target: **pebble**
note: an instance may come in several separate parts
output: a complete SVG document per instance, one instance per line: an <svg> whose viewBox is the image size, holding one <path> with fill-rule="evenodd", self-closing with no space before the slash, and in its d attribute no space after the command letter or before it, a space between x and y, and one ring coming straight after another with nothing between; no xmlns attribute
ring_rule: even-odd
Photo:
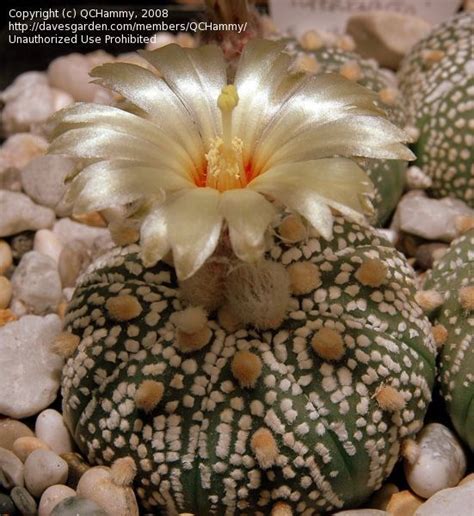
<svg viewBox="0 0 474 516"><path fill-rule="evenodd" d="M24 303L18 299L12 298L11 302L10 303L10 309L12 313L16 316L16 319L20 318L28 313L28 309Z"/></svg>
<svg viewBox="0 0 474 516"><path fill-rule="evenodd" d="M44 317L33 315L25 315L20 320L11 322L0 328L0 341L2 345L2 352L0 356L0 369L2 373L0 377L0 413L13 418L23 418L36 414L48 406L54 401L59 386L63 360L57 355L49 351L55 338L62 330L62 322L56 314L51 314Z"/></svg>
<svg viewBox="0 0 474 516"><path fill-rule="evenodd" d="M405 490L398 493L393 494L388 503L386 507L387 512L392 516L413 516L418 507L423 503L423 500L415 495L409 490Z"/></svg>
<svg viewBox="0 0 474 516"><path fill-rule="evenodd" d="M2 487L11 488L15 486L24 486L24 466L20 460L12 451L0 448L0 469L3 473L4 478L8 483Z"/></svg>
<svg viewBox="0 0 474 516"><path fill-rule="evenodd" d="M51 513L51 516L108 516L106 512L98 505L94 501L77 496L73 497L67 498L58 503Z"/></svg>
<svg viewBox="0 0 474 516"><path fill-rule="evenodd" d="M94 501L105 510L108 514L116 516L138 516L139 512L134 492L132 488L119 486L112 482L110 468L100 466L89 469L81 478L77 487L77 494Z"/></svg>
<svg viewBox="0 0 474 516"><path fill-rule="evenodd" d="M418 166L412 166L407 169L406 174L406 185L408 189L426 189L432 187L432 182L431 178L422 171Z"/></svg>
<svg viewBox="0 0 474 516"><path fill-rule="evenodd" d="M48 147L48 143L46 139L38 135L27 133L16 133L16 134L9 136L2 146L0 151L0 155L6 159L11 166L20 169L27 165L31 160L45 154Z"/></svg>
<svg viewBox="0 0 474 516"><path fill-rule="evenodd" d="M13 82L0 94L0 99L5 103L9 102L31 89L41 85L48 85L47 73L35 71L28 71L17 76Z"/></svg>
<svg viewBox="0 0 474 516"><path fill-rule="evenodd" d="M92 249L94 246L98 246L103 249L107 249L114 246L107 228L97 227L91 226L73 221L69 218L62 218L53 225L53 231L60 241L64 246L72 241L79 240L83 242L88 249Z"/></svg>
<svg viewBox="0 0 474 516"><path fill-rule="evenodd" d="M2 516L5 515L13 515L16 511L16 509L12 499L8 495L1 493L0 494L0 513Z"/></svg>
<svg viewBox="0 0 474 516"><path fill-rule="evenodd" d="M49 516L53 510L59 503L67 498L74 497L76 494L75 490L68 487L64 485L54 485L47 488L43 493L40 500L38 511L38 516Z"/></svg>
<svg viewBox="0 0 474 516"><path fill-rule="evenodd" d="M24 191L32 200L39 204L50 208L54 210L58 216L66 216L70 214L72 210L72 204L64 201L63 198L67 188L64 180L75 170L76 166L74 160L63 156L55 155L48 155L36 158L29 162L21 171L21 179Z"/></svg>
<svg viewBox="0 0 474 516"><path fill-rule="evenodd" d="M34 437L33 431L26 425L20 421L13 419L5 418L0 420L0 448L3 448L12 451L14 442L18 439L22 437Z"/></svg>
<svg viewBox="0 0 474 516"><path fill-rule="evenodd" d="M13 167L0 155L0 189L5 190L15 191L19 192L22 188L21 181L21 171Z"/></svg>
<svg viewBox="0 0 474 516"><path fill-rule="evenodd" d="M5 325L10 322L17 320L18 318L15 313L14 314L10 308L6 309L0 309L0 327L4 326Z"/></svg>
<svg viewBox="0 0 474 516"><path fill-rule="evenodd" d="M346 30L353 39L356 45L356 49L363 57L375 59L381 66L393 69L397 69L403 56L411 49L413 45L429 32L431 25L423 19L410 15L388 11L379 10L353 14L348 20Z"/></svg>
<svg viewBox="0 0 474 516"><path fill-rule="evenodd" d="M466 468L466 458L463 450L456 436L446 427L438 423L431 423L424 427L416 439L419 450L419 455L415 463L411 464L405 459L404 466L406 479L411 489L418 495L427 499L440 490L457 485L464 475Z"/></svg>
<svg viewBox="0 0 474 516"><path fill-rule="evenodd" d="M0 236L8 236L16 234L26 230L34 230L51 227L55 220L55 214L53 210L36 204L26 195L22 193L5 190L0 190L0 206L2 206L2 216L0 219Z"/></svg>
<svg viewBox="0 0 474 516"><path fill-rule="evenodd" d="M45 255L51 257L57 264L59 261L59 257L63 248L63 246L55 234L51 230L47 229L40 229L35 233L33 245L33 249L38 252Z"/></svg>
<svg viewBox="0 0 474 516"><path fill-rule="evenodd" d="M13 275L11 280L13 289L14 297L20 300L35 314L42 314L56 310L62 296L61 280L58 272L57 265L53 259L36 251L31 251L23 256Z"/></svg>
<svg viewBox="0 0 474 516"><path fill-rule="evenodd" d="M103 101L106 99L110 101L112 97L111 93L104 94L104 88L96 84L92 84L89 74L91 68L97 64L93 59L88 59L85 55L77 53L73 53L55 58L50 64L47 71L49 82L52 86L61 90L69 94L77 101L96 102L102 100L102 103L109 103Z"/></svg>
<svg viewBox="0 0 474 516"><path fill-rule="evenodd" d="M474 488L474 482L470 482L456 487L443 489L432 496L415 511L415 516L445 516L449 515L456 516L472 516L473 512Z"/></svg>
<svg viewBox="0 0 474 516"><path fill-rule="evenodd" d="M74 287L77 279L81 272L84 271L91 261L91 257L88 249L85 244L80 240L68 242L64 247L59 258L58 264L58 268L61 281L63 287Z"/></svg>
<svg viewBox="0 0 474 516"><path fill-rule="evenodd" d="M399 203L394 218L392 225L399 226L392 228L430 240L450 242L458 236L456 221L457 217L463 215L474 216L474 210L470 209L465 203L458 199L449 198L439 199L432 199L419 195L405 195Z"/></svg>
<svg viewBox="0 0 474 516"><path fill-rule="evenodd" d="M28 457L25 463L24 468L25 484L28 490L33 496L38 497L49 487L56 484L63 484L66 482L68 473L68 466L66 462L53 451L39 449L32 452Z"/></svg>
<svg viewBox="0 0 474 516"><path fill-rule="evenodd" d="M13 257L16 261L19 261L23 255L32 250L33 250L34 237L35 233L32 231L26 231L12 237L11 241L10 241Z"/></svg>
<svg viewBox="0 0 474 516"><path fill-rule="evenodd" d="M13 261L12 251L9 244L3 240L0 240L0 275L4 275L7 271L12 265Z"/></svg>
<svg viewBox="0 0 474 516"><path fill-rule="evenodd" d="M68 453L64 453L60 455L67 463L69 468L68 473L67 485L72 488L76 489L80 479L84 473L90 469L89 465L83 458L80 454L73 452Z"/></svg>
<svg viewBox="0 0 474 516"><path fill-rule="evenodd" d="M439 259L446 251L448 248L447 244L435 242L435 243L422 244L416 249L415 256L417 264L419 267L425 270L431 269L433 267L433 263Z"/></svg>
<svg viewBox="0 0 474 516"><path fill-rule="evenodd" d="M12 296L12 288L10 280L4 276L0 276L0 309L5 309L9 306Z"/></svg>
<svg viewBox="0 0 474 516"><path fill-rule="evenodd" d="M35 430L36 436L49 446L53 451L59 454L72 452L73 448L73 442L68 430L65 425L62 414L53 409L46 409L40 413L37 417L35 425Z"/></svg>
<svg viewBox="0 0 474 516"><path fill-rule="evenodd" d="M395 484L391 483L385 484L378 490L372 495L368 503L369 507L374 509L385 510L390 500L393 495L399 492L398 488Z"/></svg>
<svg viewBox="0 0 474 516"><path fill-rule="evenodd" d="M7 102L1 113L2 125L6 134L29 131L36 132L41 132L41 125L55 112L55 101L52 89L48 84L38 84L33 87L28 88L23 91L13 99Z"/></svg>
<svg viewBox="0 0 474 516"><path fill-rule="evenodd" d="M25 515L36 515L37 511L37 505L35 500L28 491L28 490L23 487L15 487L10 494L13 501L20 514Z"/></svg>
<svg viewBox="0 0 474 516"><path fill-rule="evenodd" d="M13 451L18 458L24 463L29 455L34 451L38 449L42 449L49 450L50 448L46 443L36 437L20 437L14 442L13 447Z"/></svg>

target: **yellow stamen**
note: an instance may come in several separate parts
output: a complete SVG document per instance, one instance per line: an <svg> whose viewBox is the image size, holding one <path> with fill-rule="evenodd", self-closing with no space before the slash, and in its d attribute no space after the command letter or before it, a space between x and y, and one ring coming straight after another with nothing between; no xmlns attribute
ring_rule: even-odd
<svg viewBox="0 0 474 516"><path fill-rule="evenodd" d="M222 90L217 100L217 104L221 112L223 133L221 138L218 137L212 140L206 158L208 162L206 184L206 186L222 191L238 188L246 186L246 178L243 170L242 149L242 141L238 138L232 136L232 115L233 109L237 106L239 99L235 86L231 84L222 88Z"/></svg>

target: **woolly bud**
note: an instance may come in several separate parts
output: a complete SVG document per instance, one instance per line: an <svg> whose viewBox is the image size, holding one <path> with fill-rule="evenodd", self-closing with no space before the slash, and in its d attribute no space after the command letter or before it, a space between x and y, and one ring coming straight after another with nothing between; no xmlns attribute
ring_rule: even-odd
<svg viewBox="0 0 474 516"><path fill-rule="evenodd" d="M474 286L464 286L466 287L462 287L459 291L459 300L461 304L462 307L467 310L472 311L474 308Z"/></svg>
<svg viewBox="0 0 474 516"><path fill-rule="evenodd" d="M138 317L142 311L142 307L136 297L126 294L108 298L106 302L106 307L112 319L119 321L127 321Z"/></svg>
<svg viewBox="0 0 474 516"><path fill-rule="evenodd" d="M69 332L62 332L56 337L52 346L52 352L60 356L65 359L69 358L73 354L77 348L80 342L80 337Z"/></svg>
<svg viewBox="0 0 474 516"><path fill-rule="evenodd" d="M408 438L403 440L401 444L401 454L406 460L411 466L416 462L418 458L420 453L420 449L417 443L412 439Z"/></svg>
<svg viewBox="0 0 474 516"><path fill-rule="evenodd" d="M365 259L358 269L355 274L356 279L363 285L371 287L378 287L384 283L387 277L388 270L386 264L379 259L373 258Z"/></svg>
<svg viewBox="0 0 474 516"><path fill-rule="evenodd" d="M345 348L342 336L340 332L334 329L323 327L313 336L311 343L312 347L316 354L325 360L340 360L345 352Z"/></svg>
<svg viewBox="0 0 474 516"><path fill-rule="evenodd" d="M251 439L251 447L261 468L263 469L267 469L273 466L278 456L278 446L270 430L266 428L262 427L254 433Z"/></svg>
<svg viewBox="0 0 474 516"><path fill-rule="evenodd" d="M420 290L415 293L415 300L425 312L429 313L436 309L443 304L444 300L442 294L435 290Z"/></svg>
<svg viewBox="0 0 474 516"><path fill-rule="evenodd" d="M273 505L271 512L271 516L292 516L293 512L291 508L287 503L280 501Z"/></svg>
<svg viewBox="0 0 474 516"><path fill-rule="evenodd" d="M290 287L293 294L298 295L308 294L321 285L321 275L318 267L314 264L308 261L304 261L300 262L296 262L290 265L287 269L290 279Z"/></svg>
<svg viewBox="0 0 474 516"><path fill-rule="evenodd" d="M232 373L239 383L242 388L251 388L255 387L256 382L262 371L262 363L260 358L254 353L247 351L238 351L234 356L231 366Z"/></svg>
<svg viewBox="0 0 474 516"><path fill-rule="evenodd" d="M278 228L278 232L280 236L283 240L287 242L292 243L298 242L306 239L307 235L307 230L300 217L296 215L292 214L284 218Z"/></svg>
<svg viewBox="0 0 474 516"><path fill-rule="evenodd" d="M448 335L448 331L447 331L446 327L441 324L436 325L432 327L432 332L434 340L438 348L443 346L446 343Z"/></svg>
<svg viewBox="0 0 474 516"><path fill-rule="evenodd" d="M161 400L163 396L164 390L164 386L161 382L157 382L153 380L144 380L139 386L135 394L135 401L137 408L141 409L148 413L152 411L158 404Z"/></svg>
<svg viewBox="0 0 474 516"><path fill-rule="evenodd" d="M401 410L405 406L406 402L402 394L398 390L393 387L388 385L384 385L378 389L375 395L376 400L381 408L386 411L393 412Z"/></svg>
<svg viewBox="0 0 474 516"><path fill-rule="evenodd" d="M119 486L123 487L131 485L135 476L137 472L137 468L134 460L130 457L124 457L118 459L112 464L111 469L111 476L113 483Z"/></svg>
<svg viewBox="0 0 474 516"><path fill-rule="evenodd" d="M201 330L207 326L207 315L204 309L199 306L192 306L178 312L173 313L170 318L171 322L181 331L185 333L192 334Z"/></svg>

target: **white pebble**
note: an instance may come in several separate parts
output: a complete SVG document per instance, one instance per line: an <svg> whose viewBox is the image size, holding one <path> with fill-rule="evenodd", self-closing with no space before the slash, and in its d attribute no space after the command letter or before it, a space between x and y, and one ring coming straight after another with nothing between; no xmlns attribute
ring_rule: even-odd
<svg viewBox="0 0 474 516"><path fill-rule="evenodd" d="M415 493L424 498L428 498L440 490L457 485L462 478L466 468L466 460L464 452L455 435L446 427L438 423L432 423L424 427L417 438L417 442L419 454L415 463L411 464L406 460L404 465L407 482Z"/></svg>
<svg viewBox="0 0 474 516"><path fill-rule="evenodd" d="M59 259L63 246L55 234L51 230L47 229L39 229L35 234L33 248L36 251L50 257L58 264Z"/></svg>
<svg viewBox="0 0 474 516"><path fill-rule="evenodd" d="M71 437L61 414L57 411L52 409L46 409L40 413L37 417L35 425L35 432L37 437L50 446L51 449L58 454L73 452L73 445Z"/></svg>
<svg viewBox="0 0 474 516"><path fill-rule="evenodd" d="M49 516L58 503L66 498L71 497L76 495L76 492L71 488L67 486L63 485L52 485L45 490L42 495L40 501L38 511L38 516Z"/></svg>
<svg viewBox="0 0 474 516"><path fill-rule="evenodd" d="M468 482L468 483L452 488L443 489L432 496L416 510L414 516L472 516L473 512L474 488L474 482Z"/></svg>
<svg viewBox="0 0 474 516"><path fill-rule="evenodd" d="M66 462L53 451L38 449L30 454L26 460L24 467L24 471L25 485L28 490L33 496L38 497L49 487L58 484L62 484L66 482L68 474L68 466Z"/></svg>

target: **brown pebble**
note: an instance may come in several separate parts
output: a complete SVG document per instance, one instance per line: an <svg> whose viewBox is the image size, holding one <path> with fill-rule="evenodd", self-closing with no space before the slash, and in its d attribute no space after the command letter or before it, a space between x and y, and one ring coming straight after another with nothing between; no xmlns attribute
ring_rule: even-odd
<svg viewBox="0 0 474 516"><path fill-rule="evenodd" d="M9 309L0 309L0 328L9 322L11 322L17 320L17 316Z"/></svg>
<svg viewBox="0 0 474 516"><path fill-rule="evenodd" d="M427 270L432 268L434 263L438 259L440 252L444 253L448 247L446 244L440 243L429 243L427 244L423 244L418 247L415 252L416 264L422 269Z"/></svg>
<svg viewBox="0 0 474 516"><path fill-rule="evenodd" d="M391 516L413 516L418 508L423 502L423 500L415 495L411 491L405 490L400 492L393 494L386 508L387 513Z"/></svg>
<svg viewBox="0 0 474 516"><path fill-rule="evenodd" d="M14 442L19 438L24 437L34 437L34 433L30 428L20 421L14 419L6 418L2 418L0 421L0 448L3 448L12 451Z"/></svg>
<svg viewBox="0 0 474 516"><path fill-rule="evenodd" d="M11 300L12 294L12 286L10 280L4 276L0 276L0 309L4 309L8 308Z"/></svg>
<svg viewBox="0 0 474 516"><path fill-rule="evenodd" d="M29 436L25 437L21 437L15 440L13 444L13 451L18 458L24 463L29 455L34 451L38 449L50 450L50 447L44 442L36 437Z"/></svg>
<svg viewBox="0 0 474 516"><path fill-rule="evenodd" d="M68 472L68 476L66 484L71 488L76 489L79 481L83 474L90 469L89 465L83 458L80 454L74 452L60 453L60 457L67 463L69 468Z"/></svg>
<svg viewBox="0 0 474 516"><path fill-rule="evenodd" d="M105 227L107 226L106 222L102 216L99 212L92 212L84 214L76 215L72 215L72 219L80 223L91 226L96 227Z"/></svg>
<svg viewBox="0 0 474 516"><path fill-rule="evenodd" d="M470 474L463 478L458 485L462 485L466 484L470 482L474 482L474 473L470 473Z"/></svg>
<svg viewBox="0 0 474 516"><path fill-rule="evenodd" d="M399 492L398 488L395 484L391 483L385 484L378 490L372 495L368 503L368 507L381 510L385 510L390 500L393 495Z"/></svg>
<svg viewBox="0 0 474 516"><path fill-rule="evenodd" d="M0 275L5 274L8 269L12 266L13 260L12 251L9 244L5 240L0 240Z"/></svg>

